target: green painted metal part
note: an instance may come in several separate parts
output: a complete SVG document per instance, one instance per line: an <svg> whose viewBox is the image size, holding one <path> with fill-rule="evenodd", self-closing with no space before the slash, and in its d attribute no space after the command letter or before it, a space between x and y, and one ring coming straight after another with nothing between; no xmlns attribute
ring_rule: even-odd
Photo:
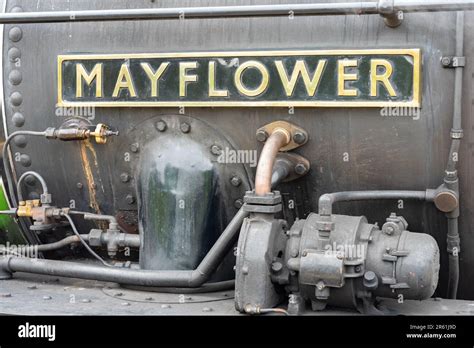
<svg viewBox="0 0 474 348"><path fill-rule="evenodd" d="M5 244L8 242L11 244L22 245L26 243L25 239L22 235L20 228L13 217L9 215L0 214L0 244ZM11 209L7 200L4 184L2 180L0 180L0 210L6 210Z"/></svg>

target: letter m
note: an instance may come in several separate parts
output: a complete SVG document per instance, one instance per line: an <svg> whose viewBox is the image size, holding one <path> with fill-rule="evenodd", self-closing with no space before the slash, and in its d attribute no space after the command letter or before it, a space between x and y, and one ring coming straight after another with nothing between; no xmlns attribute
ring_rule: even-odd
<svg viewBox="0 0 474 348"><path fill-rule="evenodd" d="M95 95L98 99L102 97L102 63L96 64L89 74L83 65L79 63L80 64L76 64L76 98L83 98L83 79L89 87L95 79Z"/></svg>

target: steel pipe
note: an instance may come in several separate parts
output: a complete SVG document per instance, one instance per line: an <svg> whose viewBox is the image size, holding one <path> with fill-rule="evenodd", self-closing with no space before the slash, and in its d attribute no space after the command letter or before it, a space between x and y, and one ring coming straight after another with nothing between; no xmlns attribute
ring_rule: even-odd
<svg viewBox="0 0 474 348"><path fill-rule="evenodd" d="M10 13L0 13L0 24L42 23L65 22L106 21L132 20L187 19L198 18L202 19L219 18L251 17L302 16L325 15L340 15L387 14L387 1L382 0L378 1L361 1L341 3L322 3L300 4L230 6L200 7L168 8L133 9L90 10ZM389 10L409 12L454 11L474 10L474 0L394 0L390 5Z"/></svg>
<svg viewBox="0 0 474 348"><path fill-rule="evenodd" d="M138 270L107 267L73 262L50 260L42 260L8 256L0 258L0 278L5 278L8 273L21 272L103 281L114 282L132 285L148 286L181 287L188 287L192 288L202 286L209 278L222 261L225 255L230 251L236 240L240 226L249 213L241 208L231 221L208 253L195 270Z"/></svg>
<svg viewBox="0 0 474 348"><path fill-rule="evenodd" d="M333 204L337 202L350 201L376 200L399 199L410 199L424 201L433 201L436 190L416 191L382 190L384 191L351 191L332 193L325 194L320 197L318 207L320 215L328 216L332 214L332 210Z"/></svg>

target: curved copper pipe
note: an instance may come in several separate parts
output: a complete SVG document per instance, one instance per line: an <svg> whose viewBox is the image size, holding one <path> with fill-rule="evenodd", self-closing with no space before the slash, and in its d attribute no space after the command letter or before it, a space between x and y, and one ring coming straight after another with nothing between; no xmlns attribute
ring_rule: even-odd
<svg viewBox="0 0 474 348"><path fill-rule="evenodd" d="M276 128L269 137L265 143L260 156L256 172L255 191L257 195L262 196L271 192L271 181L274 163L275 163L276 156L281 148L287 145L291 140L291 136L289 132L282 128Z"/></svg>

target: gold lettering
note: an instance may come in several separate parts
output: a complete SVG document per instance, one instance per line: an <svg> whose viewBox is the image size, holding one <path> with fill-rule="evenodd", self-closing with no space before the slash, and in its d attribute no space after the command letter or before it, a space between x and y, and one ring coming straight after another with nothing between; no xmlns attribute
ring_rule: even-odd
<svg viewBox="0 0 474 348"><path fill-rule="evenodd" d="M194 62L180 62L179 65L179 93L180 97L185 97L187 94L187 84L190 82L195 82L199 79L197 75L187 75L187 70L192 69L196 69L198 64L196 61L192 61Z"/></svg>
<svg viewBox="0 0 474 348"><path fill-rule="evenodd" d="M395 97L396 93L392 85L389 80L393 72L393 68L390 62L384 59L371 59L371 97L378 97L378 82L382 83L388 92L390 96ZM377 71L379 66L383 66L385 70L383 74L378 75Z"/></svg>
<svg viewBox="0 0 474 348"><path fill-rule="evenodd" d="M122 88L127 88L129 91L131 97L135 97L137 96L133 82L131 78L130 71L128 65L124 64L122 64L120 70L115 86L112 96L117 98L119 93Z"/></svg>
<svg viewBox="0 0 474 348"><path fill-rule="evenodd" d="M281 80L287 96L292 96L294 92L295 86L300 74L302 76L303 80L308 96L314 96L315 93L318 86L327 61L328 60L320 60L314 73L312 78L310 78L307 68L306 63L302 60L297 60L290 78L288 78L288 75L282 61L275 61L276 66Z"/></svg>
<svg viewBox="0 0 474 348"><path fill-rule="evenodd" d="M171 63L167 62L162 62L164 63L161 63L157 70L154 72L152 68L149 63L142 63L140 64L150 80L151 84L151 97L158 97L158 80L162 75L169 65Z"/></svg>
<svg viewBox="0 0 474 348"><path fill-rule="evenodd" d="M216 80L215 78L216 74L215 69L216 71L216 66L215 68L216 62L214 61L210 61L209 64L209 96L212 97L227 97L228 95L228 90L217 90L216 87Z"/></svg>
<svg viewBox="0 0 474 348"><path fill-rule="evenodd" d="M358 60L338 60L338 96L358 96L358 89L346 89L345 84L346 81L355 81L358 79L358 75L355 73L352 74L346 73L346 67L358 67Z"/></svg>
<svg viewBox="0 0 474 348"><path fill-rule="evenodd" d="M240 65L236 70L234 78L234 82L237 88L240 93L246 96L252 97L257 96L263 93L267 89L269 82L269 74L267 68L261 63L257 61L247 61ZM259 86L254 89L249 89L243 84L242 79L243 73L249 68L254 68L258 70L262 76L262 79Z"/></svg>
<svg viewBox="0 0 474 348"><path fill-rule="evenodd" d="M96 88L95 96L98 98L102 98L102 63L97 63L89 74L85 68L82 64L76 64L76 98L83 98L83 78L87 85L91 85L95 78Z"/></svg>

